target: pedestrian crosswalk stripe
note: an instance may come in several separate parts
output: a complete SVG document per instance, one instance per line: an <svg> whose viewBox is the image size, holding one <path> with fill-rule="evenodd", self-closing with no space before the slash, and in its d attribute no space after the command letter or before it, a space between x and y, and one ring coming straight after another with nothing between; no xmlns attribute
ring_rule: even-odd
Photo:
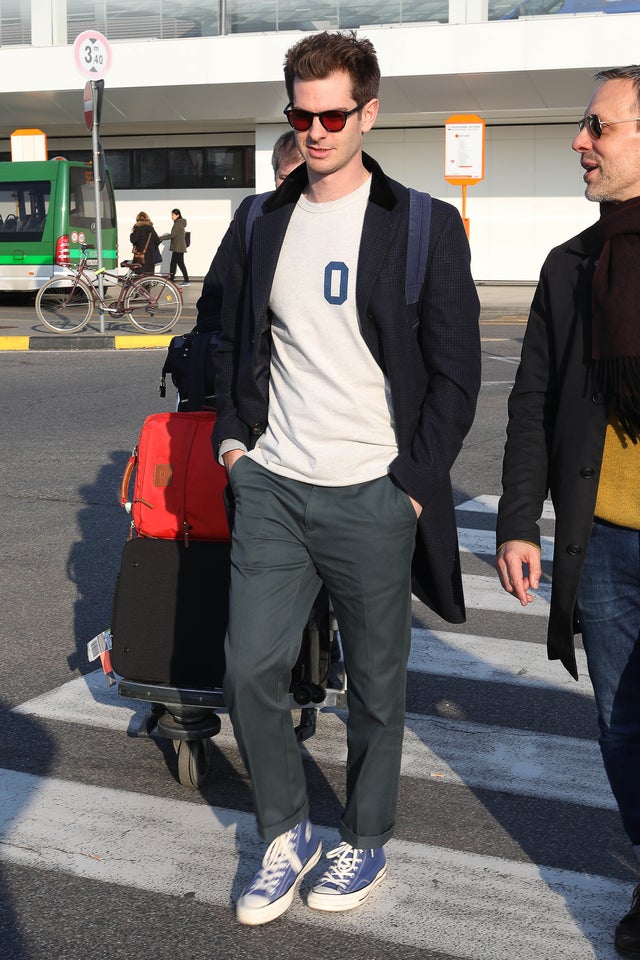
<svg viewBox="0 0 640 960"><path fill-rule="evenodd" d="M588 675L584 651L576 649L576 660L580 679L577 683L558 660L548 660L544 644L500 638L413 627L409 670L434 675L452 676L467 680L485 681L561 689L573 695L592 698L593 692Z"/></svg>
<svg viewBox="0 0 640 960"><path fill-rule="evenodd" d="M547 582L541 582L538 589L532 592L536 600L523 608L514 596L504 591L497 576L467 575L463 574L464 597L467 608L511 613L515 618L519 616L546 616L549 610L551 591L551 584Z"/></svg>
<svg viewBox="0 0 640 960"><path fill-rule="evenodd" d="M497 514L499 496L493 495L481 495L457 504L455 510L473 512ZM545 500L542 509L541 519L550 520L556 519L553 506L550 500Z"/></svg>
<svg viewBox="0 0 640 960"><path fill-rule="evenodd" d="M466 960L552 960L614 960L609 933L615 919L627 908L628 883L534 864L394 839L387 844L389 867L387 877L367 908L337 915L308 910L302 898L323 862L304 884L285 920L334 931L337 923L345 934L429 951ZM190 894L197 902L228 908L257 866L263 851L250 814L203 804L173 800L2 769L0 777L0 859L5 862L178 897ZM325 852L338 842L336 831L320 828Z"/></svg>
<svg viewBox="0 0 640 960"><path fill-rule="evenodd" d="M592 688L588 679L585 656L581 649L575 652L581 682L577 683L558 661L548 661L544 644L413 627L412 642L408 666L411 671L434 675L454 676L462 680L489 681L525 686L537 686L563 689L574 695L592 698ZM77 678L13 708L13 712L51 720L123 731L137 724L135 715L144 711L146 706L118 696L116 685L109 687L101 670L96 670ZM520 608L513 601L516 612Z"/></svg>
<svg viewBox="0 0 640 960"><path fill-rule="evenodd" d="M458 529L458 539L461 552L470 553L481 556L495 556L496 546L495 533L491 530L481 530L473 528L462 527ZM541 537L542 559L547 560L553 560L553 538L548 536Z"/></svg>
<svg viewBox="0 0 640 960"><path fill-rule="evenodd" d="M419 779L437 778L446 782L478 788L498 789L504 792L586 804L605 809L612 808L613 801L602 767L597 746L594 741L540 734L531 731L479 724L464 720L408 714L402 764L403 775ZM119 697L115 686L107 688L99 672L86 678L78 678L52 694L37 698L16 708L15 712L61 721L83 723L107 729L136 732L149 705ZM346 740L343 714L326 712L319 719L318 734L306 743L309 753L320 762L339 763L346 759ZM214 740L221 749L233 750L235 741L228 719L223 713L222 731Z"/></svg>

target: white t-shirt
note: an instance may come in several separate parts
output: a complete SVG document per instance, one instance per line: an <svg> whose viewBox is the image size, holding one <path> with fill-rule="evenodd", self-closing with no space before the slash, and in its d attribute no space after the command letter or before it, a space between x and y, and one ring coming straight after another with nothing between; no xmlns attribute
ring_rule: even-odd
<svg viewBox="0 0 640 960"><path fill-rule="evenodd" d="M397 452L389 385L361 335L355 301L358 257L364 217L370 189L370 180L348 196L332 202L312 203L301 197L292 216L279 257L269 304L272 312L272 343L268 427L249 456L276 474L302 481L327 486L341 486L368 481L384 475Z"/></svg>

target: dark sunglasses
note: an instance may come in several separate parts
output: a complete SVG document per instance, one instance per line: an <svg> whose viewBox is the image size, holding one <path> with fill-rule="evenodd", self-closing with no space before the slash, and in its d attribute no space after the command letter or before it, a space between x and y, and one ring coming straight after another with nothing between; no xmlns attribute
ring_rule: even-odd
<svg viewBox="0 0 640 960"><path fill-rule="evenodd" d="M612 121L602 121L597 114L591 114L578 121L579 132L582 132L585 126L588 128L588 132L592 139L597 140L601 137L605 126L629 122L640 122L640 118L629 118L624 120Z"/></svg>
<svg viewBox="0 0 640 960"><path fill-rule="evenodd" d="M330 110L314 113L296 108L290 103L283 111L291 127L295 130L300 132L309 130L313 124L313 120L317 117L325 130L329 132L338 132L343 130L349 117L362 109L370 101L365 101L349 111L339 110Z"/></svg>

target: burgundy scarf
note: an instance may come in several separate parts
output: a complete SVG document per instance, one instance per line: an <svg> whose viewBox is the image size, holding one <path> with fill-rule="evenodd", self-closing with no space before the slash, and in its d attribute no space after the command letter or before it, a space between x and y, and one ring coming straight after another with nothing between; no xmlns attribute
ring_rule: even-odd
<svg viewBox="0 0 640 960"><path fill-rule="evenodd" d="M593 328L592 351L594 385L610 403L623 428L635 444L640 437L640 197L601 209L600 228L604 243L594 275L592 292Z"/></svg>

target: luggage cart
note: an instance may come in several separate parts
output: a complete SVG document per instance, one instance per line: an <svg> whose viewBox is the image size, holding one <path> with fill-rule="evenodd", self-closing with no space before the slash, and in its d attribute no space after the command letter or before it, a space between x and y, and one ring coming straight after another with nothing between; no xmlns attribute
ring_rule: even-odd
<svg viewBox="0 0 640 960"><path fill-rule="evenodd" d="M221 729L220 711L226 711L222 686L224 671L224 638L227 624L230 544L190 540L188 547L182 541L138 538L126 542L115 588L111 624L111 663L118 678L118 694L149 706L133 735L143 736L155 734L173 741L177 756L178 780L183 786L199 790L210 773L213 739ZM301 709L296 735L300 743L315 733L318 711L331 708L346 709L346 688L334 689L328 687L331 645L338 630L324 587L312 610L301 640L300 656L292 672L290 699L292 710Z"/></svg>
<svg viewBox="0 0 640 960"><path fill-rule="evenodd" d="M209 436L216 417L212 359L217 333L192 331L189 335L173 338L162 370L159 395L166 396L166 375L170 374L177 391L177 412L163 415L170 442L162 449L157 463L147 454L144 471L139 470L142 434L123 476L119 501L132 516L132 538L124 546L114 593L111 624L111 663L118 678L118 692L122 697L146 703L149 708L133 733L140 736L156 735L172 740L177 753L179 782L186 787L200 789L210 773L212 750L211 740L221 729L220 711L226 711L222 686L230 572L230 546L222 493L226 478L214 458L208 438L205 445L212 462L201 451L197 459L199 479L207 479L205 500L216 516L203 522L202 496L191 527L185 504L191 488L204 487L193 474L193 463L178 435L189 416L205 420ZM346 685L343 678L337 687L330 687L331 651L338 648L338 628L325 588L321 589L302 636L300 654L291 674L290 709L301 709L295 735L300 743L315 734L318 711L332 708L346 709ZM185 528L185 538L164 539L167 534L145 534L142 527L154 513L173 515L175 531ZM215 539L198 539L193 532L204 522L217 530ZM174 470L174 456L183 458L183 469ZM135 471L132 502L127 490ZM163 485L173 493L158 495Z"/></svg>

